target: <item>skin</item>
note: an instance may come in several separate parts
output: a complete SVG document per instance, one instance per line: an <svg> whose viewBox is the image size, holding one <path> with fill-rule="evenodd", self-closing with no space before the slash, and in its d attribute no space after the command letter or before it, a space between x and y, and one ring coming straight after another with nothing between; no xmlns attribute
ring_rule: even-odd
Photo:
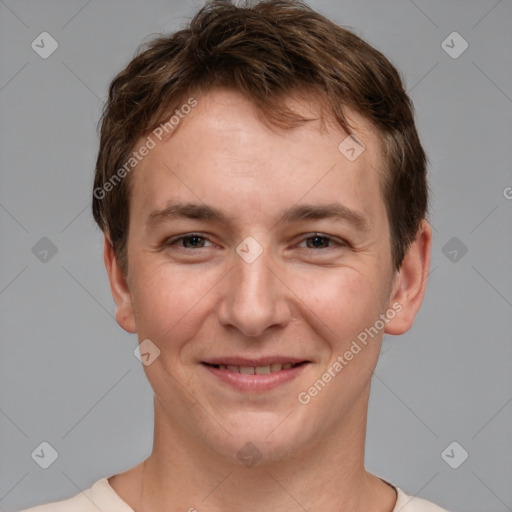
<svg viewBox="0 0 512 512"><path fill-rule="evenodd" d="M149 339L160 349L160 356L143 368L155 394L155 424L153 452L143 463L108 480L113 488L136 512L162 510L235 511L392 511L397 499L394 488L364 469L364 448L371 377L378 359L383 332L398 335L410 329L424 296L429 268L432 232L428 223L423 220L398 272L392 270L388 220L380 186L380 142L374 127L351 110L348 118L366 149L353 163L337 149L347 134L332 122L321 123L317 106L292 98L288 100L295 110L313 120L291 129L268 128L250 102L236 92L218 89L199 96L197 105L168 140L157 145L138 165L133 175L128 242L128 273L123 275L106 235L104 256L120 327L144 340ZM256 357L280 354L311 361L295 379L267 392L238 391L221 382L200 363L208 358L230 355ZM360 332L371 326L397 302L403 309L306 405L299 403L297 394L308 389L346 351ZM173 218L148 229L146 219L151 212L164 208L169 201L206 204L221 210L232 222L230 229L217 221ZM320 205L337 201L366 217L370 229L364 231L345 219L331 218L281 222L282 213L297 204ZM248 235L254 237L264 251L253 263L246 263L235 250ZM236 455L248 441L257 447L262 457L254 467L245 467ZM163 246L164 240L193 232L205 237ZM331 242L323 238L312 240L312 233L333 237Z"/></svg>

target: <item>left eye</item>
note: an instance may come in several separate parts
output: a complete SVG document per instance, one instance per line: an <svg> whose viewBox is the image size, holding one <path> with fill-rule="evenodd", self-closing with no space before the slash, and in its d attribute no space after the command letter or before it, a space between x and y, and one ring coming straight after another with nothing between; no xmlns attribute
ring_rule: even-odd
<svg viewBox="0 0 512 512"><path fill-rule="evenodd" d="M191 234L189 235L181 236L170 240L166 242L166 246L178 246L182 248L202 248L206 246L204 244L209 241L204 237L200 235L196 234Z"/></svg>
<svg viewBox="0 0 512 512"><path fill-rule="evenodd" d="M304 239L302 243L306 243L307 248L320 249L329 248L332 244L341 245L330 237L328 236L317 234L308 237Z"/></svg>

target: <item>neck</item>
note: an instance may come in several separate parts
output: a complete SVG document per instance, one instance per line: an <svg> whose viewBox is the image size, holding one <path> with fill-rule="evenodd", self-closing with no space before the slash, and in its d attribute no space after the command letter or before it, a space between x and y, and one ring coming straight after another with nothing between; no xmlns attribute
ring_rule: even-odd
<svg viewBox="0 0 512 512"><path fill-rule="evenodd" d="M159 510L181 510L207 512L246 512L258 510L288 511L292 509L320 510L324 512L359 511L392 512L396 501L396 493L393 488L375 476L367 472L364 467L364 450L367 402L356 403L343 422L332 432L277 463L259 463L252 467L246 467L237 461L227 460L176 426L159 400L155 398L155 426L153 451L138 472L140 495L136 512L153 512Z"/></svg>

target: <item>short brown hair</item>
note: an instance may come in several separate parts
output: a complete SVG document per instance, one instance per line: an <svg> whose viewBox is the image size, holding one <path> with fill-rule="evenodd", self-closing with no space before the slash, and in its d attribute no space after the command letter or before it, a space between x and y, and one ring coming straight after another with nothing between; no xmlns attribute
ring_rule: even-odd
<svg viewBox="0 0 512 512"><path fill-rule="evenodd" d="M283 127L294 126L303 119L285 105L284 98L298 92L306 92L322 98L338 123L350 134L350 127L344 115L345 106L354 109L377 128L382 144L384 171L381 186L390 226L390 241L394 271L399 269L405 253L427 213L428 204L427 159L415 128L413 106L405 90L400 74L386 57L352 32L335 24L299 0L265 0L253 6L239 7L223 1L206 3L185 28L167 36L160 36L143 45L134 59L112 80L101 120L100 146L96 164L92 207L94 219L111 240L118 262L125 273L128 268L126 249L129 221L129 178L112 181L116 172L128 160L137 140L151 132L191 95L208 91L215 87L227 87L241 93L251 100L267 122Z"/></svg>

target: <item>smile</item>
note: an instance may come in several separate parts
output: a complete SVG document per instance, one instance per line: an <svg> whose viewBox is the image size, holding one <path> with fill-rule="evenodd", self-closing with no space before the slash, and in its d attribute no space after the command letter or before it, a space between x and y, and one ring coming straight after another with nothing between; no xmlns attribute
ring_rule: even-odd
<svg viewBox="0 0 512 512"><path fill-rule="evenodd" d="M230 362L220 363L211 363L203 362L202 365L222 382L242 391L267 391L277 387L296 378L310 362L308 361L289 361L285 362L275 362L264 364L233 364Z"/></svg>

